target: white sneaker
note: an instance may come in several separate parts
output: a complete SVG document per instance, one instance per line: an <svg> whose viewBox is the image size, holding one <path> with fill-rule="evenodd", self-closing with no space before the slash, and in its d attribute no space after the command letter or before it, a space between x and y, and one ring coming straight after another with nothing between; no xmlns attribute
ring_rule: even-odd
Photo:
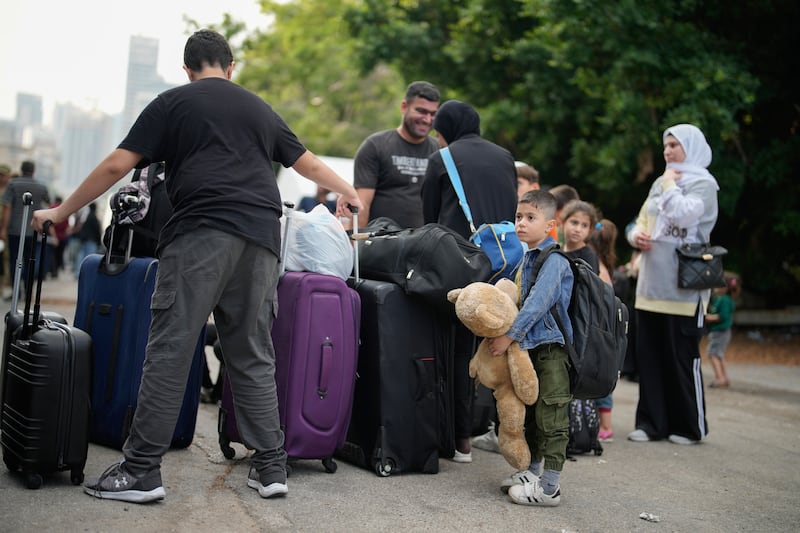
<svg viewBox="0 0 800 533"><path fill-rule="evenodd" d="M288 485L284 482L282 483L278 481L269 482L265 486L255 468L251 468L248 477L247 485L251 488L256 489L262 498L269 498L277 496L285 496L288 492Z"/></svg>
<svg viewBox="0 0 800 533"><path fill-rule="evenodd" d="M458 463L472 463L472 456L471 452L463 453L455 450L454 456L451 460Z"/></svg>
<svg viewBox="0 0 800 533"><path fill-rule="evenodd" d="M557 487L553 495L544 494L544 490L538 478L534 478L533 482L527 482L521 485L514 485L509 488L508 494L511 500L515 503L523 505L542 506L557 506L560 502L560 487Z"/></svg>
<svg viewBox="0 0 800 533"><path fill-rule="evenodd" d="M471 440L472 446L476 448L495 453L500 453L498 438L492 427L488 432L482 435L474 437Z"/></svg>
<svg viewBox="0 0 800 533"><path fill-rule="evenodd" d="M515 485L521 485L532 482L534 480L540 479L529 470L522 470L524 471L519 471L504 479L501 483L501 491L504 493L508 493L510 488Z"/></svg>
<svg viewBox="0 0 800 533"><path fill-rule="evenodd" d="M651 440L648 434L644 430L640 429L637 429L632 432L628 434L627 439L636 442L647 442Z"/></svg>
<svg viewBox="0 0 800 533"><path fill-rule="evenodd" d="M690 439L686 437L680 435L674 434L668 435L668 440L674 444L683 445L689 445L698 444L700 441Z"/></svg>

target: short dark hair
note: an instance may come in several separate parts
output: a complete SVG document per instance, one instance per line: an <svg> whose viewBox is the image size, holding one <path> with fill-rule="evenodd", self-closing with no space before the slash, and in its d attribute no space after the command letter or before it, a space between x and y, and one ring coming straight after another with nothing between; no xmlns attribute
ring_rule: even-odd
<svg viewBox="0 0 800 533"><path fill-rule="evenodd" d="M554 219L556 211L556 199L552 194L547 191L541 190L532 190L527 192L520 198L518 203L523 204L529 204L538 209L541 210L548 220Z"/></svg>
<svg viewBox="0 0 800 533"><path fill-rule="evenodd" d="M32 176L35 171L35 165L33 161L26 160L21 163L20 171L23 176Z"/></svg>
<svg viewBox="0 0 800 533"><path fill-rule="evenodd" d="M220 34L214 31L206 29L200 29L188 38L184 50L184 63L187 68L194 72L198 72L202 70L204 64L212 67L218 66L224 69L228 67L233 60L231 48L225 38Z"/></svg>
<svg viewBox="0 0 800 533"><path fill-rule="evenodd" d="M557 204L557 210L562 209L569 201L581 199L576 189L570 185L562 184L551 188L550 193L556 198Z"/></svg>
<svg viewBox="0 0 800 533"><path fill-rule="evenodd" d="M439 102L440 98L440 93L436 86L426 81L415 81L408 85L404 100L408 103L419 97L423 98L432 102Z"/></svg>
<svg viewBox="0 0 800 533"><path fill-rule="evenodd" d="M532 166L524 163L517 163L516 166L517 176L523 178L527 181L532 184L539 184L539 174L537 170Z"/></svg>

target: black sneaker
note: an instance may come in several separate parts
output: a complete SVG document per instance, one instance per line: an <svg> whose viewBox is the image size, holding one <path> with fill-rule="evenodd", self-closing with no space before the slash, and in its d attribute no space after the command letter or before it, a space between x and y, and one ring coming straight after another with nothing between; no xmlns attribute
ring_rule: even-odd
<svg viewBox="0 0 800 533"><path fill-rule="evenodd" d="M94 483L88 483L84 485L84 491L88 494L97 498L119 500L134 503L144 503L164 499L165 493L162 483L159 469L155 469L141 477L136 477L126 470L124 461L109 467Z"/></svg>
<svg viewBox="0 0 800 533"><path fill-rule="evenodd" d="M269 498L279 496L285 496L288 492L288 487L285 478L281 480L277 474L272 474L261 477L253 466L251 467L248 477L248 487L258 490L259 494L262 498Z"/></svg>

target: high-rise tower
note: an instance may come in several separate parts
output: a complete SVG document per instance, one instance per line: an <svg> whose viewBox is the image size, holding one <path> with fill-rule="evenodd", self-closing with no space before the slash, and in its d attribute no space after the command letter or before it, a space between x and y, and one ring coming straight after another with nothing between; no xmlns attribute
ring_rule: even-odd
<svg viewBox="0 0 800 533"><path fill-rule="evenodd" d="M156 96L161 92L174 86L173 84L166 83L157 71L159 41L154 38L139 36L131 36L130 41L125 104L120 125L121 133L120 139L128 130L144 107Z"/></svg>

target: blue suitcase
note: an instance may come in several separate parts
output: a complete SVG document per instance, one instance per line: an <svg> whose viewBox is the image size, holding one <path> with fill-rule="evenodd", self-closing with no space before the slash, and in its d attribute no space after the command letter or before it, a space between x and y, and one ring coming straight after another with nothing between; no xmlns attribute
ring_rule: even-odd
<svg viewBox="0 0 800 533"><path fill-rule="evenodd" d="M136 407L151 319L150 304L155 285L158 260L154 258L130 258L125 262L108 264L106 255L92 254L85 259L80 268L74 325L90 334L93 342L92 414L90 428L90 440L95 443L121 449L127 437ZM204 360L204 331L200 332L182 407L171 443L174 448L187 448L193 440L199 401Z"/></svg>

